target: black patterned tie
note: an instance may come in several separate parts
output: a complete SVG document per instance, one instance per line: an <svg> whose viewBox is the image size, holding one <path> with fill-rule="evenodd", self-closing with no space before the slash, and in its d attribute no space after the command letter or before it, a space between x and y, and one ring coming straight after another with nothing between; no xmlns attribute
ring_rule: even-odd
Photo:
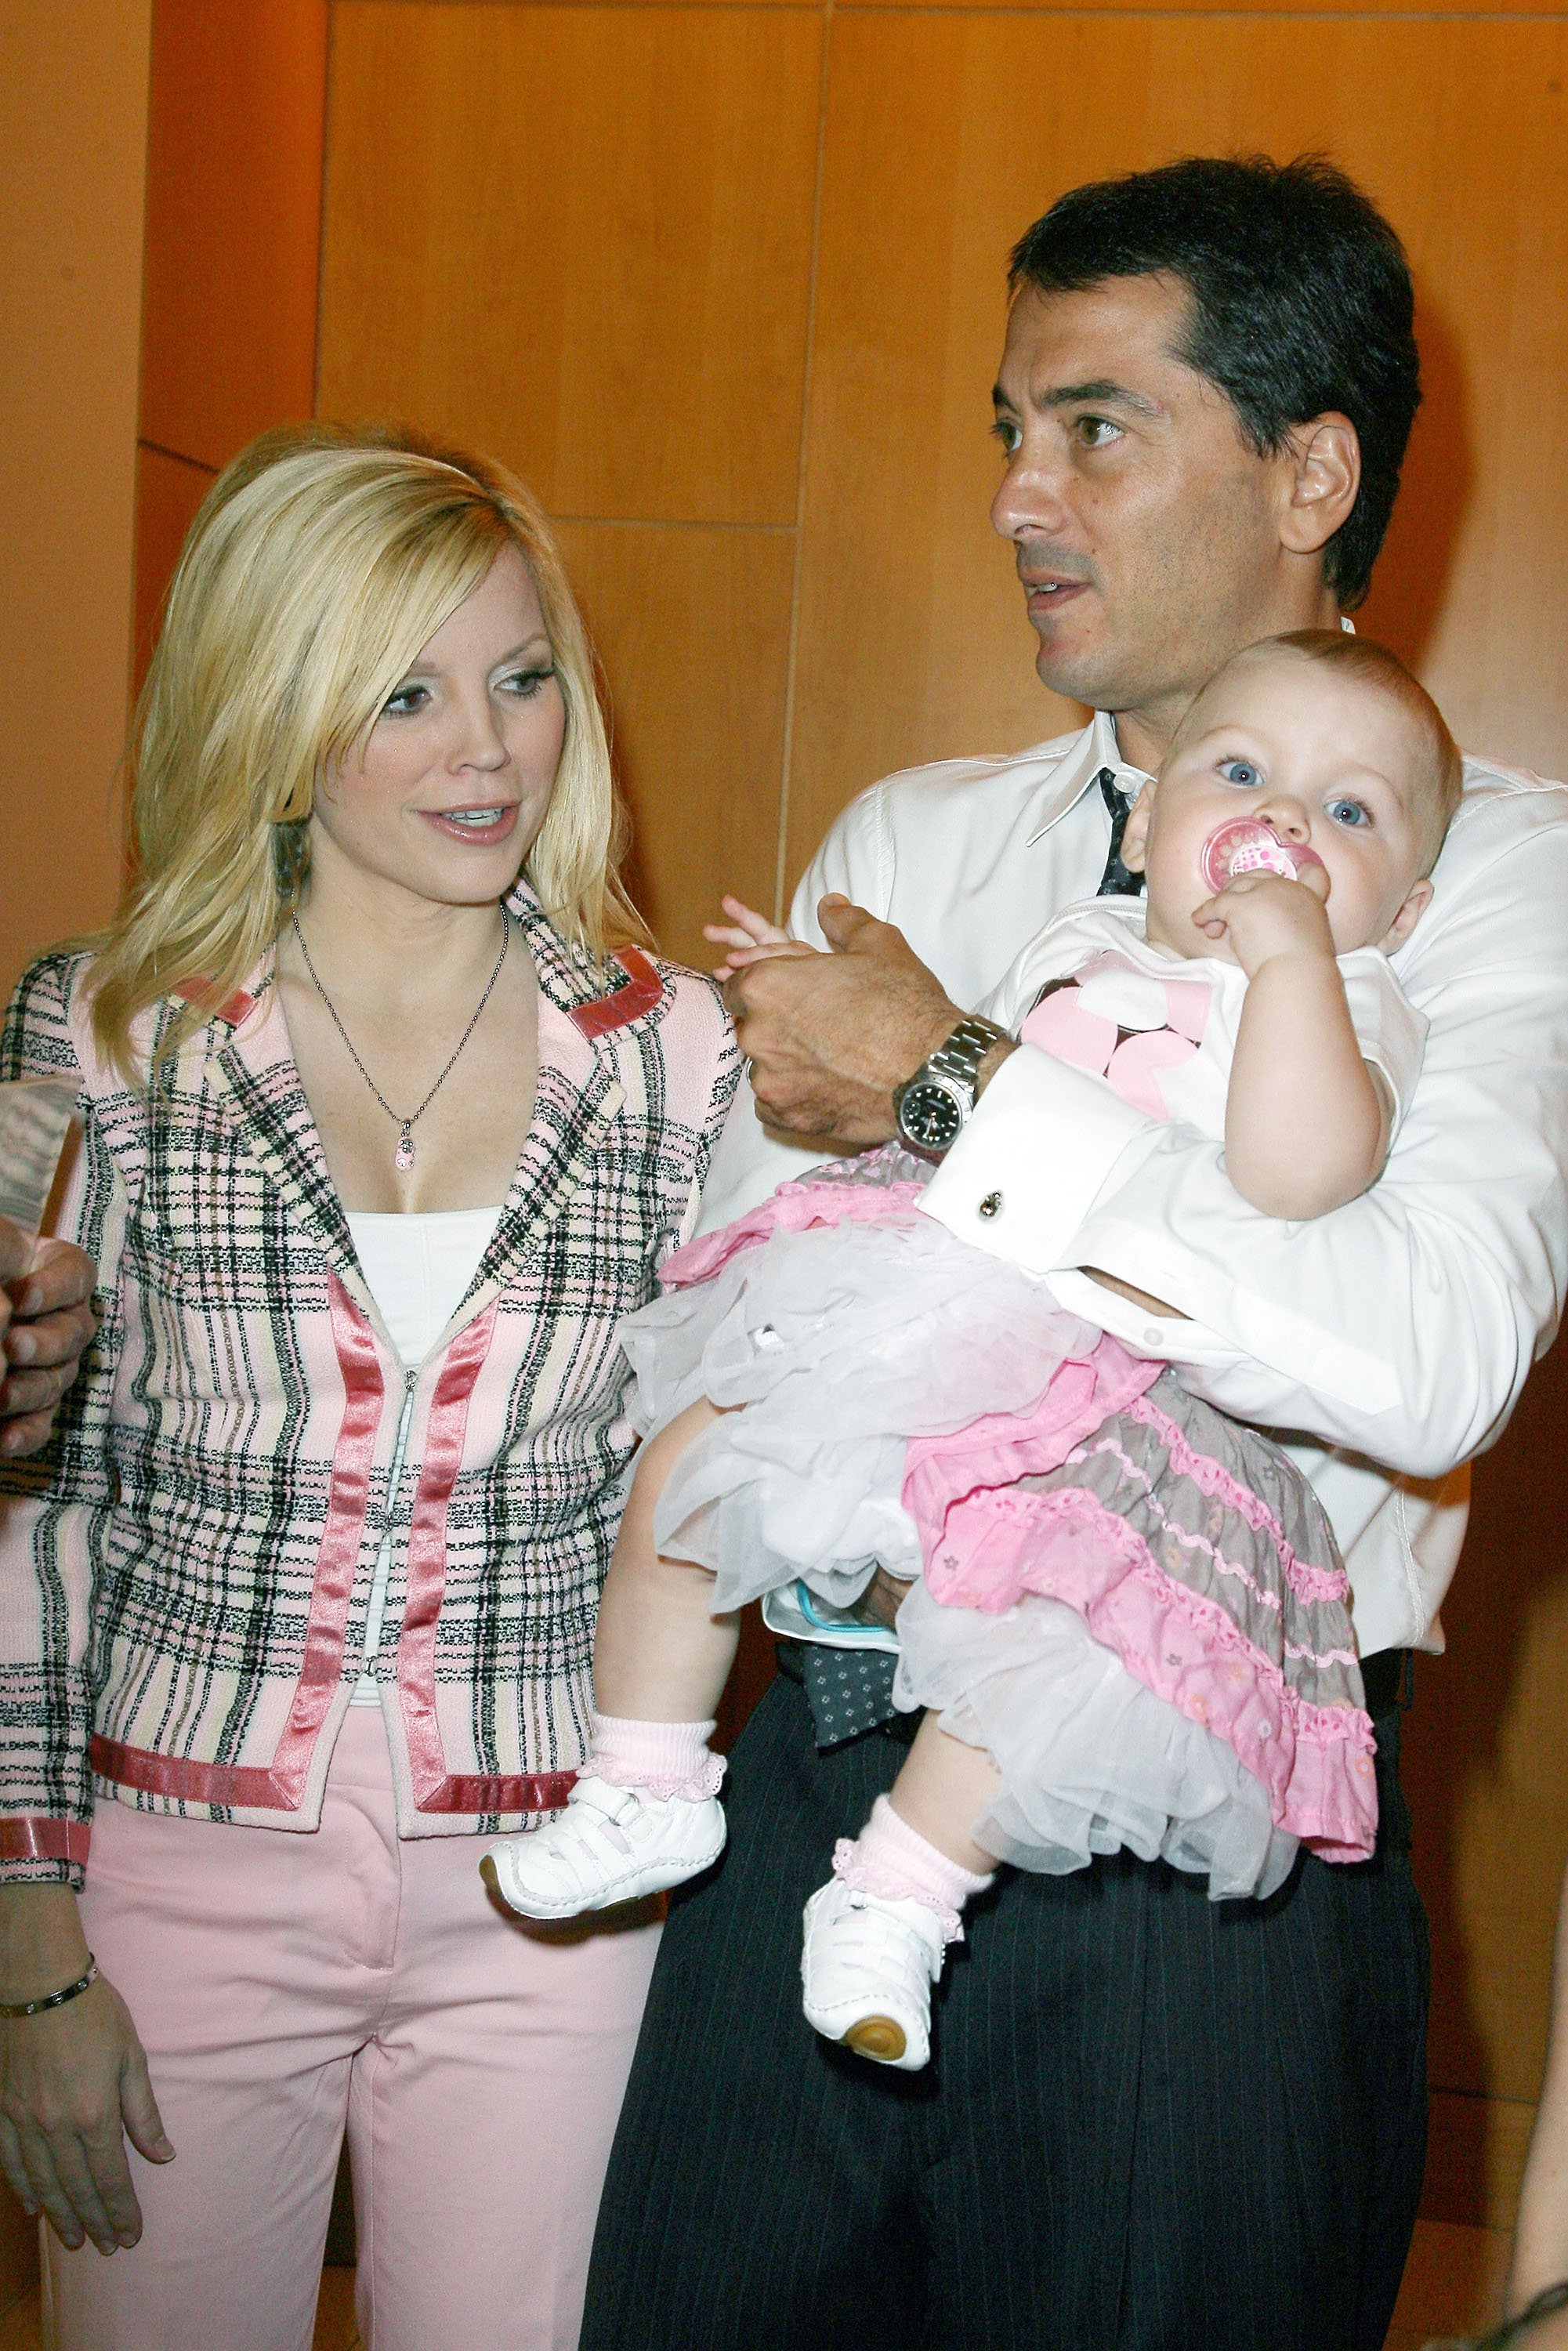
<svg viewBox="0 0 1568 2351"><path fill-rule="evenodd" d="M1121 848L1132 802L1117 783L1113 769L1103 767L1095 778L1111 819L1111 834L1106 862L1096 895L1141 895L1144 886L1144 875L1130 872L1122 860Z"/></svg>
<svg viewBox="0 0 1568 2351"><path fill-rule="evenodd" d="M816 1744L821 1750L833 1748L898 1718L892 1697L897 1657L883 1650L854 1649L804 1643L792 1646L813 1721Z"/></svg>

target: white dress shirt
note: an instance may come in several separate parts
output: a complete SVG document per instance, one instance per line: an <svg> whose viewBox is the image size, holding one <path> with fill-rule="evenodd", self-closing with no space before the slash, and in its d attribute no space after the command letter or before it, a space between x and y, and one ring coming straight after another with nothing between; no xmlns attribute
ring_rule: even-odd
<svg viewBox="0 0 1568 2351"><path fill-rule="evenodd" d="M1436 870L1434 900L1392 963L1407 998L1429 1022L1424 1065L1382 1179L1364 1197L1318 1220L1288 1224L1250 1208L1228 1184L1220 1144L1187 1125L1151 1121L1088 1073L1027 1046L1008 1058L928 1189L924 1205L960 1236L1043 1274L1094 1265L1172 1304L1189 1320L1157 1319L1100 1290L1095 1318L1133 1349L1173 1361L1192 1390L1239 1418L1288 1433L1333 1523L1350 1572L1362 1654L1412 1643L1440 1648L1436 1614L1457 1562L1468 1511L1468 1461L1500 1435L1532 1363L1555 1334L1568 1265L1568 790L1529 774L1467 758L1466 794ZM959 1005L977 1008L1050 917L1098 888L1110 824L1094 777L1106 766L1130 789L1143 779L1119 758L1111 721L1102 713L1079 732L1007 759L947 761L884 779L852 803L831 830L795 895L790 928L818 946L817 900L836 890L898 926ZM743 1089L705 1192L702 1229L712 1229L822 1156L767 1140Z"/></svg>

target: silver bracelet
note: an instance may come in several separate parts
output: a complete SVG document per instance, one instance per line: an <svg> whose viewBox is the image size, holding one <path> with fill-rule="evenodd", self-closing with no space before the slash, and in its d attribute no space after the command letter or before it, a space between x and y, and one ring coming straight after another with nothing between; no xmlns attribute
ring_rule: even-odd
<svg viewBox="0 0 1568 2351"><path fill-rule="evenodd" d="M86 1991L98 1978L99 1972L95 1958L89 1952L88 1970L76 1980L60 1990L41 1998L21 2003L0 2003L0 2019L15 2020L28 2017L59 2008Z"/></svg>

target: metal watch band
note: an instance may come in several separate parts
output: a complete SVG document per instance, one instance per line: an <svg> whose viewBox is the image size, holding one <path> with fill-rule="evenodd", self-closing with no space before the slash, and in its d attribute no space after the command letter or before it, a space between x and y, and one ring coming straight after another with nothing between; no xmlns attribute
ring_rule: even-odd
<svg viewBox="0 0 1568 2351"><path fill-rule="evenodd" d="M954 1079L972 1091L981 1063L995 1045L1005 1039L1008 1032L1000 1026L979 1016L967 1016L956 1025L944 1045L930 1056L920 1075L936 1074Z"/></svg>
<svg viewBox="0 0 1568 2351"><path fill-rule="evenodd" d="M925 1158L940 1159L956 1138L973 1110L978 1071L988 1053L1008 1035L1000 1027L978 1015L961 1019L946 1040L894 1093L894 1105L898 1134L907 1147Z"/></svg>
<svg viewBox="0 0 1568 2351"><path fill-rule="evenodd" d="M95 1958L89 1954L88 1970L81 1977L57 1991L29 2001L16 2003L0 2003L0 2019L13 2020L26 2018L59 2008L86 1991L97 1979L99 1972Z"/></svg>

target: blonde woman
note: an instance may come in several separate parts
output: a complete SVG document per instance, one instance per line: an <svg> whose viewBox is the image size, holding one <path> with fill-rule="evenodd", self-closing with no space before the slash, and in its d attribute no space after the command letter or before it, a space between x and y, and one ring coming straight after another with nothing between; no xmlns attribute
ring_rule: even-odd
<svg viewBox="0 0 1568 2351"><path fill-rule="evenodd" d="M360 2331L376 2351L491 2351L573 2345L597 2198L657 1930L530 1934L486 1896L476 1839L558 1808L587 1745L591 1635L630 1446L615 1328L687 1226L736 1073L730 1036L712 984L612 943L634 924L612 881L613 799L589 652L549 530L519 486L484 462L395 438L308 428L266 436L215 483L184 549L142 710L133 787L139 879L102 940L36 964L12 1004L4 1071L77 1074L86 1130L68 1231L100 1262L102 1328L42 1462L6 1469L0 1527L0 2155L17 2194L53 2224L47 2282L60 2351L305 2351L344 2127L360 2210Z"/></svg>

